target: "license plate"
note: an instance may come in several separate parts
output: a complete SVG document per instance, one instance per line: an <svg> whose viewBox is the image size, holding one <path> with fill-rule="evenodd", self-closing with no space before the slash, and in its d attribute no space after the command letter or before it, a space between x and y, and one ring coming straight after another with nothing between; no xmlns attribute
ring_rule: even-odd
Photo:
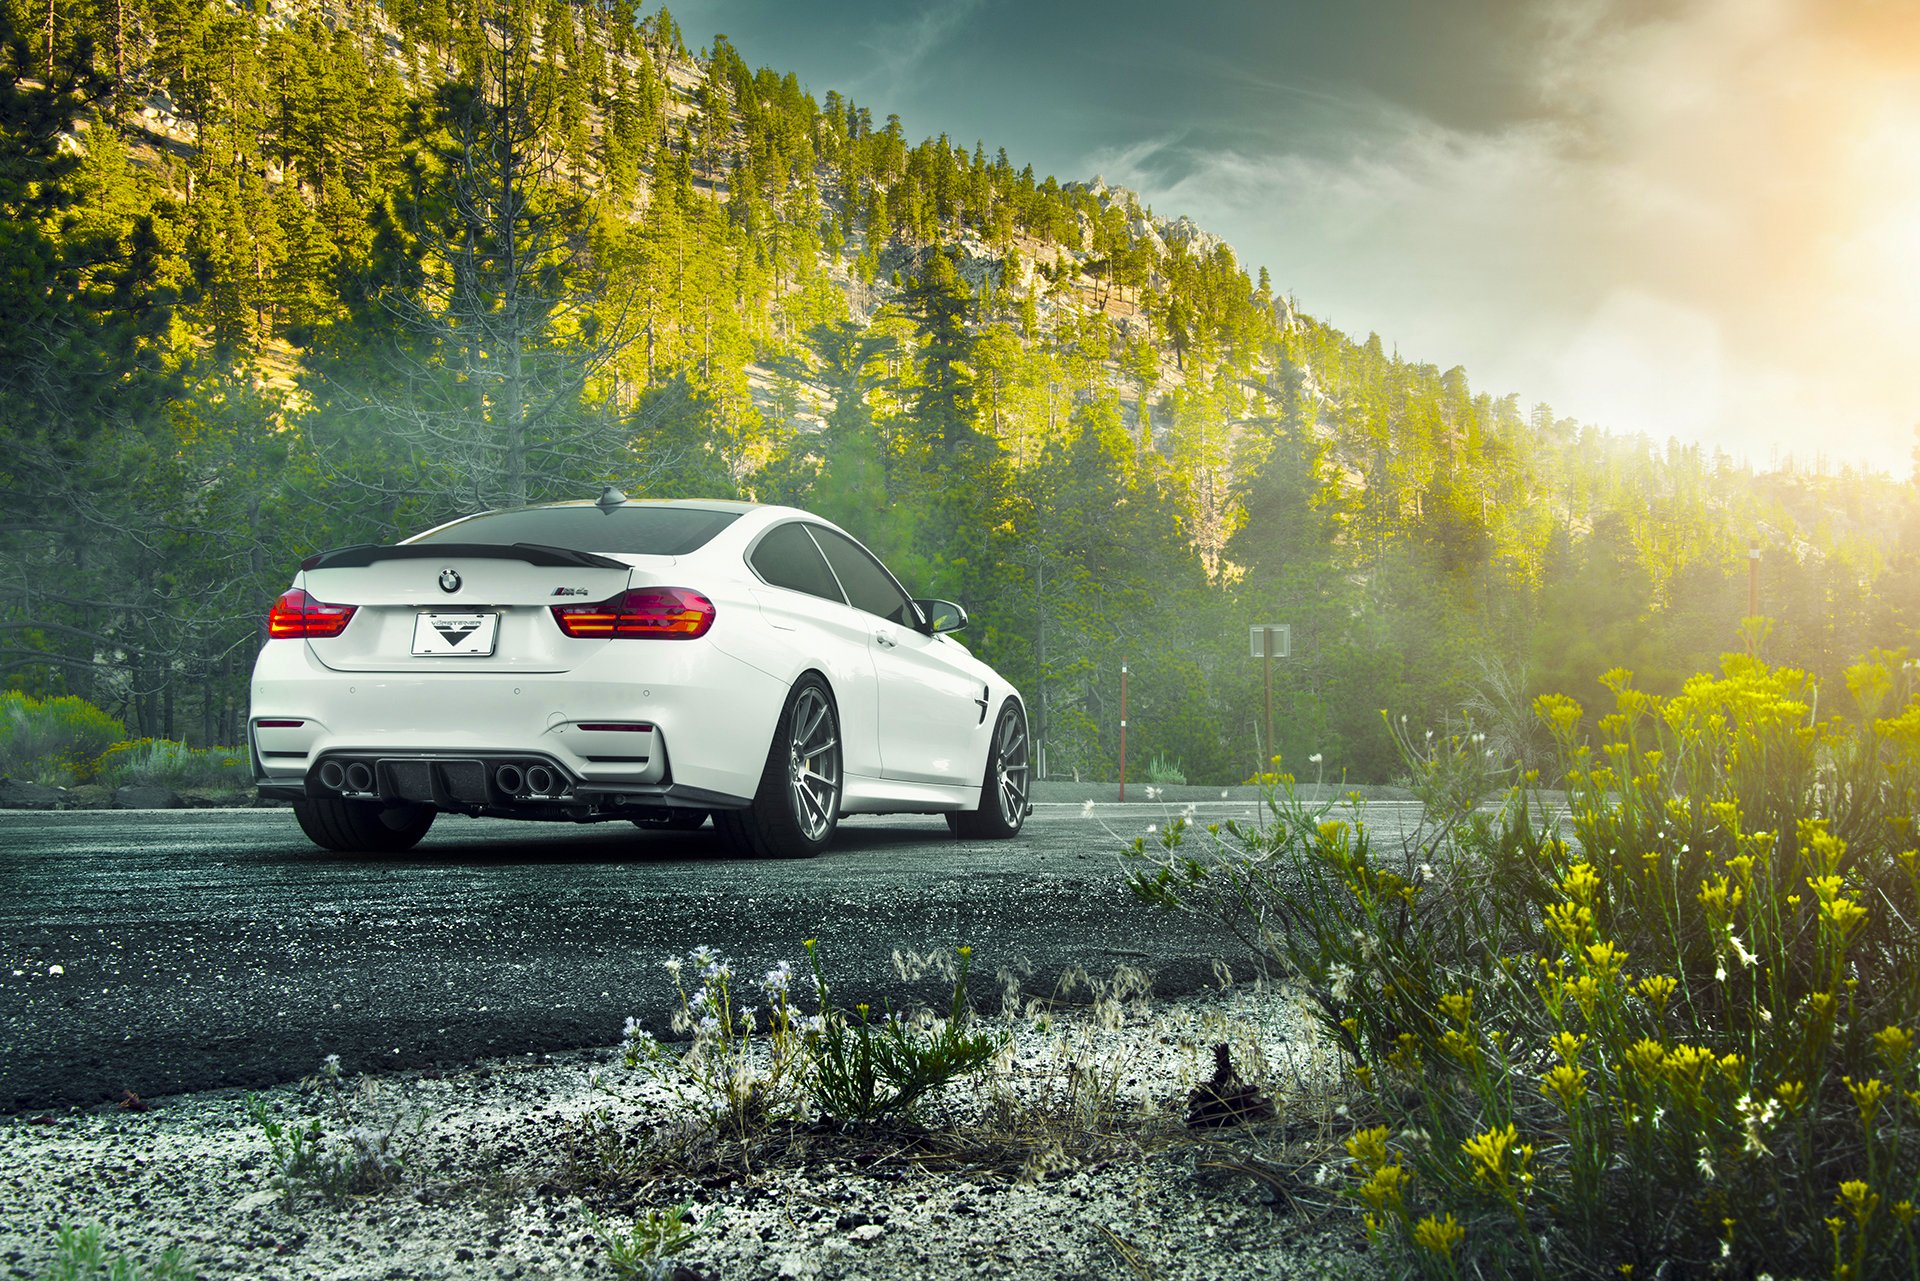
<svg viewBox="0 0 1920 1281"><path fill-rule="evenodd" d="M494 654L497 632L498 614L490 613L427 613L416 616L412 653L417 656L454 657L486 657Z"/></svg>

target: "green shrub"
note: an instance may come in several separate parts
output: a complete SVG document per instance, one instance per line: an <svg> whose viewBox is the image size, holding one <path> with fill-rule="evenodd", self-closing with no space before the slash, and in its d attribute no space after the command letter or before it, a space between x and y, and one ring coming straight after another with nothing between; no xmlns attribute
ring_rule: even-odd
<svg viewBox="0 0 1920 1281"><path fill-rule="evenodd" d="M372 1079L363 1079L357 1087L348 1086L337 1055L327 1055L317 1073L301 1082L314 1108L304 1119L283 1123L263 1098L248 1093L246 1110L268 1145L270 1178L290 1206L306 1191L337 1204L352 1195L376 1192L395 1184L407 1170L407 1152L425 1128L427 1116L419 1111L403 1111L396 1116L377 1116L381 1090Z"/></svg>
<svg viewBox="0 0 1920 1281"><path fill-rule="evenodd" d="M809 1039L814 1058L807 1080L809 1093L822 1114L835 1120L863 1122L906 1112L923 1097L986 1067L1007 1044L1008 1035L997 1031L975 1031L966 987L972 949L959 947L947 1017L918 1020L891 1013L875 1021L867 1004L856 1005L850 1016L828 1007L829 990L812 940L805 947L813 965L820 1006Z"/></svg>
<svg viewBox="0 0 1920 1281"><path fill-rule="evenodd" d="M62 696L41 700L17 691L0 691L0 774L29 779L45 784L63 786L91 779L95 759L112 744L126 737L123 724L82 698Z"/></svg>
<svg viewBox="0 0 1920 1281"><path fill-rule="evenodd" d="M157 785L178 788L225 788L244 789L252 784L254 774L245 748L213 747L199 750L171 740L144 738L115 744L99 756L94 768L94 778L106 786Z"/></svg>
<svg viewBox="0 0 1920 1281"><path fill-rule="evenodd" d="M128 1256L109 1254L101 1239L101 1229L97 1223L83 1228L66 1225L58 1229L56 1236L57 1258L42 1276L42 1281L192 1281L196 1274L178 1248L168 1248L149 1267Z"/></svg>
<svg viewBox="0 0 1920 1281"><path fill-rule="evenodd" d="M812 967L817 1013L804 1016L793 999L794 971L786 960L764 974L756 985L766 1010L745 1003L750 991L734 974L731 961L704 946L665 962L679 998L673 1027L691 1036L687 1049L676 1055L632 1019L627 1020L621 1045L626 1066L642 1068L675 1091L692 1114L745 1142L773 1121L799 1118L813 1112L836 1121L869 1121L906 1112L918 1101L964 1075L982 1070L1006 1044L1005 1034L973 1030L973 1013L965 992L971 949L960 948L946 1018L886 1015L876 1021L865 1004L848 1011L833 1008L814 940L804 944Z"/></svg>
<svg viewBox="0 0 1920 1281"><path fill-rule="evenodd" d="M1283 779L1262 827L1174 828L1134 849L1136 893L1214 915L1292 970L1311 996L1324 1029L1345 1048L1374 1114L1345 1142L1353 1195L1371 1235L1425 1275L1920 1275L1920 1087L1914 1050L1920 1014L1920 870L1912 825L1920 807L1920 709L1897 655L1880 654L1848 671L1853 714L1816 722L1814 689L1804 674L1736 656L1668 701L1634 690L1625 672L1607 674L1616 704L1585 742L1582 708L1561 696L1539 699L1536 710L1558 745L1568 800L1563 823L1516 789L1497 813L1458 812L1392 851L1375 849L1364 824L1303 803ZM1409 758L1417 783L1460 798L1426 767Z"/></svg>
<svg viewBox="0 0 1920 1281"><path fill-rule="evenodd" d="M673 1257L692 1243L698 1232L698 1225L688 1217L692 1209L691 1202L672 1207L649 1209L637 1215L625 1233L612 1229L594 1215L588 1214L588 1222L606 1244L608 1261L616 1276L625 1281L670 1281L680 1270Z"/></svg>
<svg viewBox="0 0 1920 1281"><path fill-rule="evenodd" d="M1156 752L1149 762L1147 773L1148 782L1158 785L1186 785L1187 778L1180 762Z"/></svg>

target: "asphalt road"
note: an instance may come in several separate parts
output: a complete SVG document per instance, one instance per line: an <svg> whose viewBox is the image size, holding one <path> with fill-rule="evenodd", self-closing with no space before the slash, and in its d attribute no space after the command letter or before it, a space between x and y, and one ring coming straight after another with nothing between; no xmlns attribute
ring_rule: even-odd
<svg viewBox="0 0 1920 1281"><path fill-rule="evenodd" d="M329 854L308 844L287 810L0 813L0 1112L26 1112L222 1086L260 1086L311 1074L325 1054L339 1054L347 1070L430 1066L615 1043L629 1015L664 1034L677 999L662 961L706 943L751 980L782 959L804 971L803 939L816 938L837 1002L940 1000L937 979L901 980L894 954L972 945L977 1003L997 1010L1005 974L1027 995L1049 995L1072 967L1104 975L1123 963L1147 968L1163 996L1210 983L1216 956L1247 972L1247 957L1198 921L1145 909L1125 890L1117 852L1167 807L1040 805L1020 839L1007 843L954 841L939 818L848 819L821 859L763 862L731 856L710 833L643 833L626 824L579 827L443 818L418 849L398 859ZM1203 818L1253 812L1245 802L1202 804ZM1404 806L1369 809L1376 828Z"/></svg>

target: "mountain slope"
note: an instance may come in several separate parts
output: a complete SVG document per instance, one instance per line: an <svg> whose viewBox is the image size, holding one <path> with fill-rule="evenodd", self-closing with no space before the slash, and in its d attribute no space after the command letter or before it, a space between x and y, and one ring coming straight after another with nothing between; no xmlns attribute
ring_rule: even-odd
<svg viewBox="0 0 1920 1281"><path fill-rule="evenodd" d="M10 526L0 576L0 657L15 682L39 691L72 689L124 710L145 732L234 740L243 732L245 671L261 611L298 555L323 544L390 538L467 509L593 492L732 494L804 504L850 526L925 590L967 599L979 620L973 644L1028 689L1050 770L1102 774L1115 764L1119 661L1134 662L1133 755L1208 780L1244 777L1273 755L1323 755L1367 778L1399 769L1379 707L1440 719L1470 702L1505 717L1504 740L1524 749L1527 695L1554 686L1598 698L1597 673L1624 662L1664 685L1738 643L1749 540L1764 544L1773 655L1836 674L1859 645L1904 643L1913 623L1912 494L1877 477L1760 475L1689 448L1604 435L1322 325L1187 217L1168 218L1096 179L1063 183L946 137L909 144L897 120L746 61L723 37L696 58L668 13L553 1L486 13L441 1L235 9L187 0L129 0L106 7L8 10L4 85L15 156L0 193L10 227L4 344ZM1298 652L1279 675L1276 743L1259 743L1258 676L1237 638L1250 622L1291 620Z"/></svg>

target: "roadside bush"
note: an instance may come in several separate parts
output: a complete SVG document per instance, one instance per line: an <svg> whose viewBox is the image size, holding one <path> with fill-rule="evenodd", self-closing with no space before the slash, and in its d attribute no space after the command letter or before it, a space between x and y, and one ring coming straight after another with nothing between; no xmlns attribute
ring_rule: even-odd
<svg viewBox="0 0 1920 1281"><path fill-rule="evenodd" d="M1282 778L1261 827L1174 825L1151 846L1135 842L1134 890L1149 901L1213 914L1299 978L1325 1030L1343 1046L1375 1114L1346 1140L1350 1187L1371 1235L1423 1274L1700 1276L1920 1274L1914 1219L1920 1184L1920 1090L1914 1049L1920 1011L1920 867L1912 829L1920 804L1920 713L1901 654L1876 654L1849 670L1850 714L1815 720L1815 691L1805 674L1734 655L1666 701L1633 689L1626 671L1605 676L1615 704L1586 737L1583 710L1569 698L1543 697L1535 709L1556 743L1568 796L1564 822L1551 821L1522 789L1492 812L1454 811L1393 850L1375 849L1365 824L1304 803ZM1409 758L1418 785L1434 767Z"/></svg>
<svg viewBox="0 0 1920 1281"><path fill-rule="evenodd" d="M356 1086L347 1084L337 1055L327 1055L318 1072L301 1083L314 1108L303 1120L282 1121L264 1099L250 1093L246 1100L247 1112L269 1147L271 1178L289 1206L307 1191L335 1204L350 1196L377 1192L397 1183L408 1167L408 1150L419 1138L428 1120L424 1113L404 1111L388 1116L392 1109L382 1104L380 1084L372 1077L363 1077Z"/></svg>
<svg viewBox="0 0 1920 1281"><path fill-rule="evenodd" d="M177 1247L170 1247L148 1265L131 1256L110 1252L103 1242L100 1226L96 1223L80 1228L70 1224L61 1226L56 1233L57 1258L42 1275L42 1281L192 1281L197 1273Z"/></svg>
<svg viewBox="0 0 1920 1281"><path fill-rule="evenodd" d="M65 786L91 779L96 758L111 745L125 737L125 726L81 697L62 696L41 700L17 691L0 691L0 773L53 786Z"/></svg>
<svg viewBox="0 0 1920 1281"><path fill-rule="evenodd" d="M846 1010L834 1007L814 941L805 942L817 1011L805 1016L794 1000L792 967L784 960L754 984L766 1008L750 1005L728 959L703 946L665 963L680 999L673 1029L691 1036L686 1050L676 1054L629 1018L622 1038L626 1066L643 1068L680 1094L693 1114L743 1142L774 1120L793 1120L811 1114L840 1122L863 1122L900 1115L957 1078L984 1069L1006 1044L1002 1032L976 1031L966 989L970 949L960 948L945 1018L888 1013L878 1017L863 1003Z"/></svg>
<svg viewBox="0 0 1920 1281"><path fill-rule="evenodd" d="M209 788L242 789L252 786L253 774L245 748L213 747L199 750L171 740L144 738L115 744L100 755L92 770L95 780L107 786L158 785L173 788Z"/></svg>
<svg viewBox="0 0 1920 1281"><path fill-rule="evenodd" d="M1187 777L1180 761L1156 753L1149 762L1147 773L1148 781L1157 785L1186 785Z"/></svg>
<svg viewBox="0 0 1920 1281"><path fill-rule="evenodd" d="M1009 1036L1002 1031L976 1030L966 990L972 949L960 946L946 1017L915 1018L890 1012L876 1020L867 1004L859 1004L848 1014L828 1008L829 990L812 940L805 946L814 972L821 1007L808 1035L814 1059L807 1080L809 1094L822 1115L841 1121L864 1122L909 1111L918 1100L959 1078L985 1069L1006 1046Z"/></svg>

